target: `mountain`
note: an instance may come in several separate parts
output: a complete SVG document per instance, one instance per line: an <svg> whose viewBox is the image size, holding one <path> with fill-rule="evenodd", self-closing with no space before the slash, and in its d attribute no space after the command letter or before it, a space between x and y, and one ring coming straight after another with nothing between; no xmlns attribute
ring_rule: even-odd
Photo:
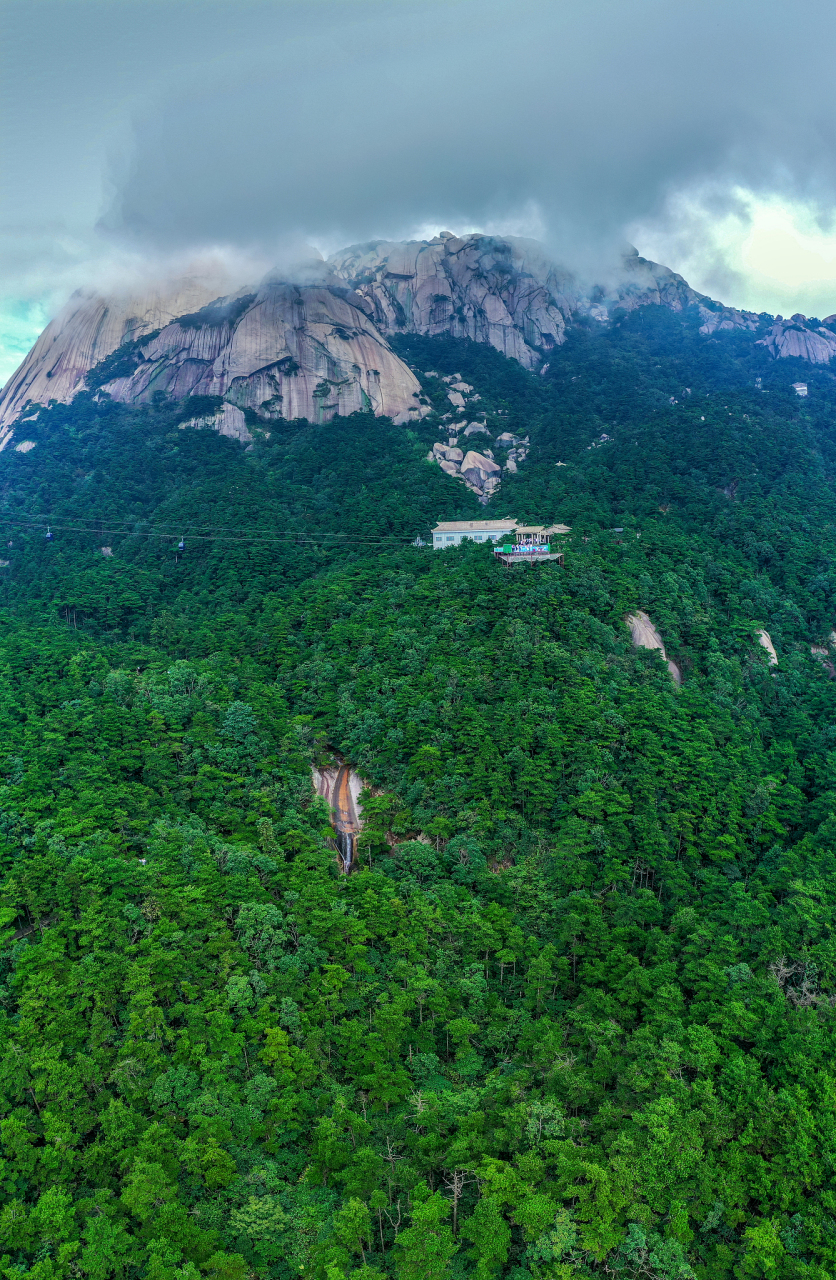
<svg viewBox="0 0 836 1280"><path fill-rule="evenodd" d="M410 332L436 336L443 333L487 343L529 368L537 370L555 347L565 341L567 325L577 318L590 316L600 323L606 323L615 307L628 311L648 304L665 305L676 311L707 299L691 290L680 276L634 254L625 258L618 288L582 290L572 274L554 264L541 244L520 238L473 235L461 239L444 232L432 240L403 243L379 241L349 248L329 259L329 266L368 302L374 322L383 333Z"/></svg>
<svg viewBox="0 0 836 1280"><path fill-rule="evenodd" d="M107 298L77 294L56 318L50 322L18 369L4 386L0 399L0 427L6 440L8 427L28 404L46 404L52 399L65 404L82 387L87 373L114 350L160 329L176 317L207 304L216 295L212 285L190 277L163 291L155 290L139 295Z"/></svg>
<svg viewBox="0 0 836 1280"><path fill-rule="evenodd" d="M469 326L501 300L494 340L525 341L521 360L457 331L426 332L426 298L407 313L411 275L378 266L302 286L266 284L199 305L114 348L64 403L29 407L0 459L0 1254L7 1277L40 1280L539 1280L617 1276L663 1280L829 1280L836 1272L833 1184L836 1033L836 383L829 367L763 344L777 323L715 309L654 268L635 262L636 291L558 303L524 292L526 275L437 265ZM236 384L227 358L247 313L282 342L344 350L324 322L349 305L418 389L405 424L366 404L346 416L267 417L255 346ZM510 523L563 526L565 562L506 567L483 542L433 550L435 522L482 520L487 479L493 512ZM353 841L339 838L320 782L325 775L351 789ZM527 346L525 316L554 321L553 347ZM184 394L217 365L227 390ZM402 305L400 329L368 313Z"/></svg>
<svg viewBox="0 0 836 1280"><path fill-rule="evenodd" d="M240 438L249 438L252 427L279 419L325 421L366 408L403 423L424 413L414 373L392 352L391 339L401 334L449 335L488 344L530 369L544 369L574 324L607 324L638 307L663 306L680 315L694 309L705 337L741 330L776 356L826 364L836 353L836 318L809 322L798 314L788 321L727 308L692 290L680 276L633 253L626 256L616 283L584 290L571 274L552 262L542 244L517 238L443 233L431 240L402 243L379 241L346 249L318 267L316 283L294 284L272 278L228 296L215 296L211 284L183 279L167 292L131 297L77 297L52 321L0 395L0 449L10 441L12 425L30 403L66 402L87 385L125 403L144 402L159 391L171 397L214 396L225 402L211 421Z"/></svg>

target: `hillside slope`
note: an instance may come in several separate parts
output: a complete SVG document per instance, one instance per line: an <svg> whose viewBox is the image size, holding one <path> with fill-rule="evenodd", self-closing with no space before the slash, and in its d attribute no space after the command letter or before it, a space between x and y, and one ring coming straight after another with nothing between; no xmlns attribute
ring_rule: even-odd
<svg viewBox="0 0 836 1280"><path fill-rule="evenodd" d="M836 620L836 385L825 367L809 370L806 399L791 389L801 361L775 361L750 329L704 336L700 312L655 306L569 328L542 377L484 343L412 332L391 338L399 359L415 373L428 414L405 427L367 411L323 424L277 420L247 443L190 425L215 404L191 397L125 405L84 392L27 420L28 450L0 454L0 634L2 909L0 967L0 1104L4 1149L0 1252L9 1275L238 1280L598 1277L829 1279L836 1268L832 1167L836 985L834 871L836 692L830 636ZM483 545L438 552L412 543L438 519L484 515L475 495L426 456L447 427L453 375L472 386L491 436L528 434L530 451L493 501L518 520L571 524L564 567L505 570ZM369 782L355 870L342 875L327 812L310 774L344 761ZM677 687L660 652L633 646L628 620L641 612L682 676ZM772 666L757 636L769 633L778 665Z"/></svg>

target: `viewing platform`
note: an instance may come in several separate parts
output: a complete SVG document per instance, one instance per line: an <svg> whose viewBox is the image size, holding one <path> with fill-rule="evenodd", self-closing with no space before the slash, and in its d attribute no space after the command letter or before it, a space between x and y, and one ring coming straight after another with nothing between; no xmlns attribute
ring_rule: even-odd
<svg viewBox="0 0 836 1280"><path fill-rule="evenodd" d="M564 525L544 526L519 526L514 529L514 540L495 547L494 554L497 559L508 566L553 561L562 566L564 562L564 552L554 549L553 538L570 532L570 527Z"/></svg>

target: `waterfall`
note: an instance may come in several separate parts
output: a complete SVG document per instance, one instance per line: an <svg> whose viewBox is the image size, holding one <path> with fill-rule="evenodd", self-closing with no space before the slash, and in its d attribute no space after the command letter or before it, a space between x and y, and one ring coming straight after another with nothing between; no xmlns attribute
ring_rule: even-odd
<svg viewBox="0 0 836 1280"><path fill-rule="evenodd" d="M362 824L358 799L363 782L347 764L341 764L336 767L312 770L315 790L328 800L332 814L332 820L335 830L335 841L339 854L340 869L346 874L350 872L355 859L357 840Z"/></svg>
<svg viewBox="0 0 836 1280"><path fill-rule="evenodd" d="M348 874L351 868L354 858L356 839L356 834L352 832L337 830L336 839L337 846L342 860L343 871Z"/></svg>

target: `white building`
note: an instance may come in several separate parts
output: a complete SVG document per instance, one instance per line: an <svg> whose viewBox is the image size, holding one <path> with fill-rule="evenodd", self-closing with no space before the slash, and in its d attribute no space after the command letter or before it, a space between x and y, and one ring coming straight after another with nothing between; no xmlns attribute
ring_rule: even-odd
<svg viewBox="0 0 836 1280"><path fill-rule="evenodd" d="M570 527L565 525L543 526L524 526L511 519L490 521L455 521L438 523L433 530L433 549L441 549L460 544L464 538L477 542L486 542L509 541L512 534L543 534L547 540L549 535L570 533Z"/></svg>
<svg viewBox="0 0 836 1280"><path fill-rule="evenodd" d="M477 542L496 541L513 533L517 527L518 521L511 519L490 521L462 521L440 522L433 530L433 548L438 549L459 544L466 538Z"/></svg>
<svg viewBox="0 0 836 1280"><path fill-rule="evenodd" d="M794 390L797 396L806 397L808 394L808 388L806 383L797 382L792 384Z"/></svg>

